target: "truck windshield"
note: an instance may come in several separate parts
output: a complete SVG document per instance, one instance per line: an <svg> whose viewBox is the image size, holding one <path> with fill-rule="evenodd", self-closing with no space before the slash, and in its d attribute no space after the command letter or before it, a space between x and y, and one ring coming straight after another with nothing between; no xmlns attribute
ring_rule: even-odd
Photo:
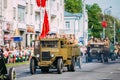
<svg viewBox="0 0 120 80"><path fill-rule="evenodd" d="M58 41L41 41L41 45L42 47L53 48L58 48Z"/></svg>

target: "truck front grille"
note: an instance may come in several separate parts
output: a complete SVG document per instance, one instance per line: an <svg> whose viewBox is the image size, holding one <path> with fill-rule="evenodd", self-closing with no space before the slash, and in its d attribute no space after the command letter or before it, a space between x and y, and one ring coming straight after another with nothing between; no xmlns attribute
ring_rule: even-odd
<svg viewBox="0 0 120 80"><path fill-rule="evenodd" d="M50 52L42 52L42 60L45 61L50 61L51 55L50 57Z"/></svg>

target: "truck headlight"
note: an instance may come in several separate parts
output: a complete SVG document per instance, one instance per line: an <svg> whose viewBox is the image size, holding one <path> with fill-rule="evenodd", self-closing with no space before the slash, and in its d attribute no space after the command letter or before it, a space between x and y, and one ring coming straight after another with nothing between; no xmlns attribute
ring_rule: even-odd
<svg viewBox="0 0 120 80"><path fill-rule="evenodd" d="M52 59L54 56L54 54L51 54Z"/></svg>
<svg viewBox="0 0 120 80"><path fill-rule="evenodd" d="M39 57L41 55L37 54L36 57Z"/></svg>
<svg viewBox="0 0 120 80"><path fill-rule="evenodd" d="M98 52L99 53L100 53L99 49Z"/></svg>

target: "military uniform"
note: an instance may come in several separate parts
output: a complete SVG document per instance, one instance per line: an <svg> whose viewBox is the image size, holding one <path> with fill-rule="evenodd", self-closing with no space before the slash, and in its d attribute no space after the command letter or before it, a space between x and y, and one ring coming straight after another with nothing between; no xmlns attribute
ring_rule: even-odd
<svg viewBox="0 0 120 80"><path fill-rule="evenodd" d="M104 44L103 53L104 51L104 56L107 57L110 55L110 41L109 40L105 40Z"/></svg>

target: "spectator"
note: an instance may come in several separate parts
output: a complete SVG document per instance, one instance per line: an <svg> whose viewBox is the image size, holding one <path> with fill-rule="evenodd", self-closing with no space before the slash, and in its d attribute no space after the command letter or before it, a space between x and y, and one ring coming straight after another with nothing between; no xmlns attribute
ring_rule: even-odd
<svg viewBox="0 0 120 80"><path fill-rule="evenodd" d="M80 49L82 56L82 61L85 62L86 62L86 58L87 50L86 46L82 46Z"/></svg>
<svg viewBox="0 0 120 80"><path fill-rule="evenodd" d="M16 61L17 52L16 48L13 47L13 52L12 50L13 58L13 63L17 62Z"/></svg>
<svg viewBox="0 0 120 80"><path fill-rule="evenodd" d="M3 52L4 54L3 48L2 44L1 46L0 44L0 58L4 58Z"/></svg>
<svg viewBox="0 0 120 80"><path fill-rule="evenodd" d="M9 54L10 54L9 48L6 48L5 52L3 53L5 58L5 62L8 63L9 63L9 58L10 58Z"/></svg>

